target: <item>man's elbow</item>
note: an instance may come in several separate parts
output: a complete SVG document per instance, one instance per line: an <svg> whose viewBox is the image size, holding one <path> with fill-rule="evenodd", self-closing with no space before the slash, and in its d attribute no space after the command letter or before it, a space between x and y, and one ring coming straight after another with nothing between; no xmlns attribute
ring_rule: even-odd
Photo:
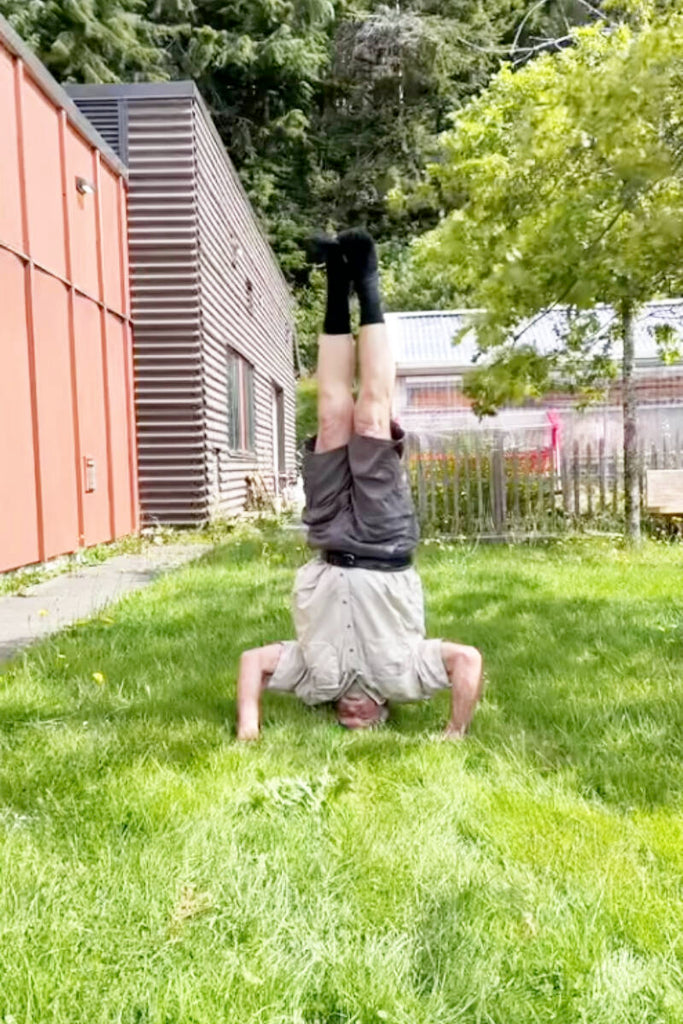
<svg viewBox="0 0 683 1024"><path fill-rule="evenodd" d="M483 667L483 659L480 651L475 646L444 642L443 647L443 658L446 669L450 678L457 677L464 672L468 674L480 674Z"/></svg>
<svg viewBox="0 0 683 1024"><path fill-rule="evenodd" d="M260 649L256 648L243 651L240 657L240 670L256 667L260 664Z"/></svg>
<svg viewBox="0 0 683 1024"><path fill-rule="evenodd" d="M247 673L259 673L264 676L269 676L275 671L282 651L282 646L279 642L258 648L248 649L243 652L240 658L240 674Z"/></svg>

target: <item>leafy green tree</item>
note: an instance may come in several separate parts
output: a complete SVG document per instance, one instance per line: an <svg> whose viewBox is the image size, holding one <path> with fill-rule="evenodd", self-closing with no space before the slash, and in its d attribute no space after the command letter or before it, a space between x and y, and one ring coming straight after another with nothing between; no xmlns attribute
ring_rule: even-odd
<svg viewBox="0 0 683 1024"><path fill-rule="evenodd" d="M484 85L501 60L497 46L519 18L520 0L493 0L484 7L476 0L398 0L394 3L350 3L336 25L333 41L333 62L324 87L323 106L313 125L320 138L316 153L328 192L324 197L334 222L364 221L383 238L420 230L420 220L396 221L387 210L386 196L397 183L416 180L441 131L447 126L449 112ZM428 220L432 219L431 211L423 211Z"/></svg>
<svg viewBox="0 0 683 1024"><path fill-rule="evenodd" d="M481 351L489 354L489 365L474 379L473 390L482 411L488 411L511 397L540 393L559 375L576 379L580 366L593 384L605 372L609 354L596 340L586 317L575 317L574 328L551 355L532 351L518 325L561 303L583 312L603 301L616 310L614 338L622 348L627 535L639 536L639 511L634 364L634 318L639 305L656 296L675 294L683 284L680 254L683 241L683 120L683 13L673 9L658 17L647 4L638 5L639 28L600 24L578 31L571 47L532 61L516 73L504 67L485 92L463 109L442 140L442 161L431 168L431 203L447 211L437 228L419 240L416 260L448 282L454 295L466 295L471 305L486 311L472 317Z"/></svg>
<svg viewBox="0 0 683 1024"><path fill-rule="evenodd" d="M453 110L479 91L503 59L522 60L575 21L594 16L595 4L589 0L487 0L357 0L0 0L0 8L56 76L65 81L105 82L190 77L198 82L282 265L299 297L300 361L303 372L315 362L315 335L321 315L320 282L305 265L301 242L315 229L365 222L380 239L388 306L396 309L443 305L450 303L448 275L422 272L406 255L411 238L438 222L434 207L427 202L407 216L391 212L386 198L395 186L411 187L417 180Z"/></svg>
<svg viewBox="0 0 683 1024"><path fill-rule="evenodd" d="M435 223L434 211L427 205L407 218L395 217L388 209L387 196L394 185L415 182L452 110L481 89L506 55L522 59L546 32L563 31L564 21L586 16L592 0L486 0L343 0L0 0L0 9L53 72L62 81L106 82L189 77L197 80L285 270L297 287L308 283L300 242L315 228L366 222L398 258L395 276L397 301L406 302L414 288L399 255L411 237Z"/></svg>
<svg viewBox="0 0 683 1024"><path fill-rule="evenodd" d="M171 51L179 74L195 76L253 202L261 215L285 272L292 275L304 267L301 241L314 228L316 212L315 192L319 184L316 157L316 137L310 124L319 104L320 86L329 68L333 28L338 4L327 0L198 0L176 12L177 0L156 0L155 13L177 39ZM184 38L200 29L213 32L220 45L207 49L205 68L186 67Z"/></svg>

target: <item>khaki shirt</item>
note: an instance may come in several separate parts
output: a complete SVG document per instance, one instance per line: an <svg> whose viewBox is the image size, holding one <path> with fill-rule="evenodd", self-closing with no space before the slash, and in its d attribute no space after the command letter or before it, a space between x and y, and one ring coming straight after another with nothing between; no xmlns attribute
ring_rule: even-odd
<svg viewBox="0 0 683 1024"><path fill-rule="evenodd" d="M292 597L293 613L298 641L284 643L279 663L268 684L269 689L292 692L308 705L336 701L352 686L356 685L377 702L423 700L450 684L441 655L441 640L425 640L424 607L421 581L414 567L392 573L359 568L341 568L317 559L306 564L297 573Z"/></svg>

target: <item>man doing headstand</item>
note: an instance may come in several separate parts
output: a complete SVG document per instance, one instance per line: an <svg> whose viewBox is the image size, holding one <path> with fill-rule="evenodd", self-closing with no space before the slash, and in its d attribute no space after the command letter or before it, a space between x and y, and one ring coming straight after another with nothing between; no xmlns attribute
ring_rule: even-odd
<svg viewBox="0 0 683 1024"><path fill-rule="evenodd" d="M443 689L451 689L451 712L446 734L457 739L465 733L481 693L483 660L476 648L439 639L425 640L423 597L419 576L411 563L419 535L411 496L401 461L404 433L391 419L395 369L382 311L376 254L372 238L363 230L348 230L333 239L318 240L318 251L327 268L327 306L318 355L318 435L305 444L303 472L309 542L320 554L298 571L293 592L293 612L298 640L272 644L242 653L238 684L238 739L251 740L259 736L262 689L291 692L307 704L334 703L339 723L349 728L366 728L386 720L388 702L420 701ZM360 329L358 340L359 391L355 403L352 391L356 359L350 323L349 298L352 285L360 302Z"/></svg>

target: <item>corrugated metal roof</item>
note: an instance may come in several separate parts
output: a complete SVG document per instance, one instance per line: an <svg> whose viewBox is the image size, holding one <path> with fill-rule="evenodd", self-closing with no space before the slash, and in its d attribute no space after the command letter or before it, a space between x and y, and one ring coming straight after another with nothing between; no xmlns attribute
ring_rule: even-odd
<svg viewBox="0 0 683 1024"><path fill-rule="evenodd" d="M453 344L454 338L476 310L388 313L385 317L396 361L398 372L409 370L465 370L471 368L478 350L474 331L469 331L457 345ZM683 343L683 299L651 302L642 308L636 324L636 361L641 364L660 362L654 330L655 326L668 324L672 326ZM566 332L568 312L567 308L557 308L529 321L522 339L525 344L532 344L540 353L548 353L557 347L559 341ZM604 336L615 319L615 312L611 307L602 305L594 309L600 324L598 335ZM613 350L615 358L620 358L620 345L615 345ZM525 328L523 323L518 330Z"/></svg>

